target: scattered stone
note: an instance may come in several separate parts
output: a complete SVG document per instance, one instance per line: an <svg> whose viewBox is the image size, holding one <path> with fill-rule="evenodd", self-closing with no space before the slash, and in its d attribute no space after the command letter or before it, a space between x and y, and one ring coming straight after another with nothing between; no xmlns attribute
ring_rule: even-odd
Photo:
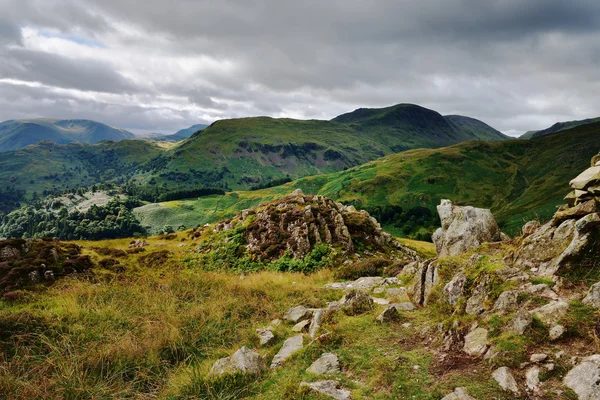
<svg viewBox="0 0 600 400"><path fill-rule="evenodd" d="M213 365L210 371L210 375L219 375L230 374L240 372L245 373L258 374L262 372L265 367L263 358L255 351L243 346L231 356L219 359Z"/></svg>
<svg viewBox="0 0 600 400"><path fill-rule="evenodd" d="M303 306L297 306L290 309L285 313L284 318L286 320L295 323L295 324L303 320L306 320L312 318L313 311Z"/></svg>
<svg viewBox="0 0 600 400"><path fill-rule="evenodd" d="M506 367L500 367L492 373L492 376L503 390L512 392L513 394L518 395L520 392L516 381L510 370Z"/></svg>
<svg viewBox="0 0 600 400"><path fill-rule="evenodd" d="M275 335L273 333L271 329L273 329L270 327L266 327L268 328L256 329L256 333L259 338L259 342L261 346L264 346L269 345L273 343L275 339Z"/></svg>
<svg viewBox="0 0 600 400"><path fill-rule="evenodd" d="M299 333L304 331L310 325L311 321L312 320L303 320L299 322L292 328L293 333L294 332Z"/></svg>
<svg viewBox="0 0 600 400"><path fill-rule="evenodd" d="M303 335L299 335L288 338L284 343L282 347L272 360L270 368L273 369L283 365L285 361L292 355L303 347Z"/></svg>
<svg viewBox="0 0 600 400"><path fill-rule="evenodd" d="M566 330L564 326L562 325L557 324L557 325L552 326L549 331L549 338L554 341L562 337Z"/></svg>
<svg viewBox="0 0 600 400"><path fill-rule="evenodd" d="M443 289L444 298L450 305L454 306L458 301L464 294L464 287L467 279L465 273L460 272L454 276L451 281L446 284Z"/></svg>
<svg viewBox="0 0 600 400"><path fill-rule="evenodd" d="M349 400L351 394L349 390L343 388L339 388L336 382L332 380L328 380L324 381L321 381L309 383L307 382L302 382L299 387L307 387L314 391L330 397L336 400Z"/></svg>
<svg viewBox="0 0 600 400"><path fill-rule="evenodd" d="M533 318L531 314L527 311L523 309L518 311L515 317L512 321L509 331L516 334L522 335L526 330L533 322Z"/></svg>
<svg viewBox="0 0 600 400"><path fill-rule="evenodd" d="M539 381L540 368L536 366L533 366L527 370L525 375L527 388L528 387L531 391L538 391L539 389L540 379Z"/></svg>
<svg viewBox="0 0 600 400"><path fill-rule="evenodd" d="M374 304L372 297L364 291L355 290L351 290L346 296L341 306L342 311L347 315L352 316L357 315L373 310Z"/></svg>
<svg viewBox="0 0 600 400"><path fill-rule="evenodd" d="M550 325L555 323L566 315L569 307L567 302L560 300L551 302L545 305L530 311L531 314L536 316L543 322Z"/></svg>
<svg viewBox="0 0 600 400"><path fill-rule="evenodd" d="M332 374L340 372L339 360L336 354L330 353L324 353L321 357L314 362L306 371L311 372L317 374Z"/></svg>
<svg viewBox="0 0 600 400"><path fill-rule="evenodd" d="M461 388L455 388L454 392L451 393L442 398L442 400L476 400L476 399L472 397L467 393L466 388L459 387Z"/></svg>
<svg viewBox="0 0 600 400"><path fill-rule="evenodd" d="M579 399L586 400L593 400L600 399L600 385L597 384L600 380L600 355L593 355L583 359L582 362L568 372L563 381L564 385L570 388L578 395Z"/></svg>
<svg viewBox="0 0 600 400"><path fill-rule="evenodd" d="M441 223L441 227L434 234L432 238L435 245L438 256L443 257L458 255L467 251L473 249L486 242L496 242L501 240L499 228L490 210L472 207L470 206L462 207L453 205L450 200L442 200L441 203L437 208Z"/></svg>
<svg viewBox="0 0 600 400"><path fill-rule="evenodd" d="M392 305L389 305L376 319L377 321L382 323L387 322L398 321L401 317L397 309L397 308Z"/></svg>
<svg viewBox="0 0 600 400"><path fill-rule="evenodd" d="M501 313L508 312L512 311L518 308L518 304L517 299L518 295L518 291L514 290L510 291L505 291L501 293L496 302L494 306L494 310Z"/></svg>
<svg viewBox="0 0 600 400"><path fill-rule="evenodd" d="M530 362L537 363L539 363L545 361L548 357L548 355L543 353L540 353L536 354L532 354L530 357Z"/></svg>
<svg viewBox="0 0 600 400"><path fill-rule="evenodd" d="M596 308L600 308L600 282L596 282L598 283L593 284L588 291L587 294L583 300L583 303L591 307Z"/></svg>
<svg viewBox="0 0 600 400"><path fill-rule="evenodd" d="M481 357L485 354L489 347L489 343L487 338L488 330L481 328L476 328L467 334L464 339L465 343L464 344L463 351L469 355L473 356L477 356Z"/></svg>
<svg viewBox="0 0 600 400"><path fill-rule="evenodd" d="M325 314L325 310L323 309L318 309L313 313L313 317L310 324L309 331L309 336L314 339L322 323L323 318Z"/></svg>
<svg viewBox="0 0 600 400"><path fill-rule="evenodd" d="M409 302L404 302L400 303L393 303L389 305L392 306L398 310L399 311L414 311L416 308L413 303Z"/></svg>

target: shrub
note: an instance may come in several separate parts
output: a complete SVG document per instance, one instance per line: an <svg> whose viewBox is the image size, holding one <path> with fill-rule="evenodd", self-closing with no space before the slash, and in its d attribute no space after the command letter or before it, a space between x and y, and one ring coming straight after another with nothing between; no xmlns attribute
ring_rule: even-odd
<svg viewBox="0 0 600 400"><path fill-rule="evenodd" d="M353 280L367 276L381 276L386 267L390 266L391 262L390 260L384 258L374 257L349 264L343 265L335 271L334 275L336 279L342 279Z"/></svg>

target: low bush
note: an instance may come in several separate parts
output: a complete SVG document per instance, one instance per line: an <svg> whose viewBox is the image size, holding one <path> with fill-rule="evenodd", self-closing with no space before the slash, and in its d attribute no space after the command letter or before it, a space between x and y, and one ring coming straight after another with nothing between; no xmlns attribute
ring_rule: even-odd
<svg viewBox="0 0 600 400"><path fill-rule="evenodd" d="M381 276L383 273L385 268L391 265L392 262L388 259L375 257L340 266L335 272L334 275L336 279L342 279L353 280L367 276Z"/></svg>

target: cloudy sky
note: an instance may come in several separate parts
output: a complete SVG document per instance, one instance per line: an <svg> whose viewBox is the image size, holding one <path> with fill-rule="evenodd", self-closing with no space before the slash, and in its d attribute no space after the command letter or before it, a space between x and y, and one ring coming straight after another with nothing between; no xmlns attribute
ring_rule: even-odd
<svg viewBox="0 0 600 400"><path fill-rule="evenodd" d="M292 0L0 0L0 120L35 117L90 118L137 132L171 132L190 125L225 118L261 115L327 119L359 107L380 107L400 103L416 103L446 114L461 114L478 118L506 133L516 135L530 129L542 129L558 121L600 116L600 3L596 0Z"/></svg>

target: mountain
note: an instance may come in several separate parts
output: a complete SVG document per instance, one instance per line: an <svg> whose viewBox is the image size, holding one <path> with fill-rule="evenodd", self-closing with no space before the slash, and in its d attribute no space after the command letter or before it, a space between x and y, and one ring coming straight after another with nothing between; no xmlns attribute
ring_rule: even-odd
<svg viewBox="0 0 600 400"><path fill-rule="evenodd" d="M526 221L536 218L543 220L550 218L567 193L564 184L589 165L589 159L600 151L600 122L577 127L560 133L526 140L514 140L490 143L473 141L436 149L417 149L390 155L359 166L335 173L304 177L284 185L258 191L229 193L223 196L211 196L165 204L152 204L133 210L137 217L154 232L165 225L178 226L211 222L230 216L239 211L290 193L297 188L308 194L320 194L367 210L395 234L428 239L438 223L436 208L441 199L449 199L458 204L467 204L491 209L504 230L511 234L516 233Z"/></svg>
<svg viewBox="0 0 600 400"><path fill-rule="evenodd" d="M208 125L204 124L196 124L188 128L182 129L173 134L152 133L140 135L138 135L138 138L144 140L149 140L163 142L177 142L185 139L189 137L193 134L201 130L205 129Z"/></svg>
<svg viewBox="0 0 600 400"><path fill-rule="evenodd" d="M556 123L550 127L542 130L536 131L531 131L527 132L519 138L525 139L542 136L562 131L584 125L600 122L600 117L594 118Z"/></svg>
<svg viewBox="0 0 600 400"><path fill-rule="evenodd" d="M487 140L494 141L508 139L504 135L481 122L470 118L454 116L445 117L434 111L413 104L400 104L395 106L379 109L360 109L339 116L329 121L262 117L220 120L165 153L152 164L153 172L152 176L159 184L191 186L203 185L228 189L245 189L288 177L293 179L304 176L338 171L368 162L382 156L414 148L437 148L469 140Z"/></svg>
<svg viewBox="0 0 600 400"><path fill-rule="evenodd" d="M117 141L127 139L132 139L135 137L132 133L122 129L114 128L98 122L87 120L30 119L23 120L10 120L0 123L0 151L16 150L41 141L46 140L59 144L63 144L75 142L88 144L95 143L105 140L110 140Z"/></svg>

